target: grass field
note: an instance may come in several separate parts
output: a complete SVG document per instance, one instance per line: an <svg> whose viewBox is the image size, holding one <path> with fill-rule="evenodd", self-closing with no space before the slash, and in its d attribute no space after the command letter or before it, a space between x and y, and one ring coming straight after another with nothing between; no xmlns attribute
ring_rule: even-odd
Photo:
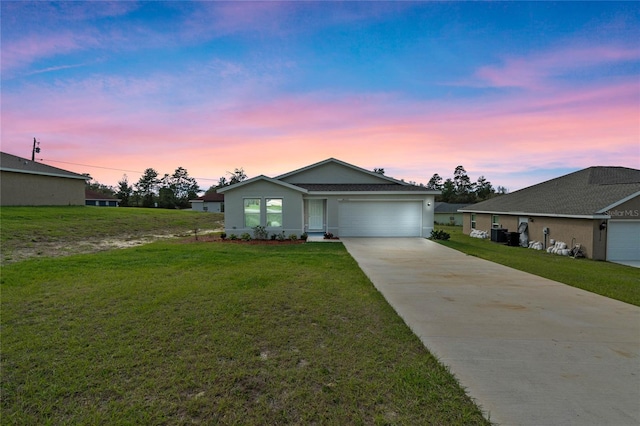
<svg viewBox="0 0 640 426"><path fill-rule="evenodd" d="M463 234L461 227L447 226L436 226L436 229L443 229L452 235L449 241L437 241L446 246L474 256L557 281L598 294L639 306L640 306L640 269L628 266L606 262L587 259L575 259L568 257L549 254L545 252L518 247L511 247L486 240L473 238Z"/></svg>
<svg viewBox="0 0 640 426"><path fill-rule="evenodd" d="M159 237L192 234L196 229L200 232L218 229L223 226L223 214L203 214L198 212L157 209L89 207L3 207L0 211L0 240L2 255L0 259L3 265L33 257L45 257L94 252L125 245L150 241Z"/></svg>
<svg viewBox="0 0 640 426"><path fill-rule="evenodd" d="M466 424L489 424L450 373L434 359L370 283L341 244L307 244L263 246L197 241L192 237L157 242L134 248L55 258L38 258L4 265L0 279L2 320L2 424L336 424ZM128 226L127 220L105 210L109 216L103 232ZM53 218L45 231L63 240L64 236ZM64 220L59 226L84 228L91 224ZM8 216L3 208L3 245ZM147 221L155 221L157 216L147 212ZM60 209L58 214L65 219L68 210ZM38 237L38 230L26 235Z"/></svg>

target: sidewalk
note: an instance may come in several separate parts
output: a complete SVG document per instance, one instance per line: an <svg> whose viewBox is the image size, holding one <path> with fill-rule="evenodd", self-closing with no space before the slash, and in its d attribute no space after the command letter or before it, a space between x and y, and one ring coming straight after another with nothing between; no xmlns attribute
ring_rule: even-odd
<svg viewBox="0 0 640 426"><path fill-rule="evenodd" d="M344 245L376 287L432 353L447 365L492 422L504 425L640 425L640 308L467 255L424 239L414 238L342 238Z"/></svg>

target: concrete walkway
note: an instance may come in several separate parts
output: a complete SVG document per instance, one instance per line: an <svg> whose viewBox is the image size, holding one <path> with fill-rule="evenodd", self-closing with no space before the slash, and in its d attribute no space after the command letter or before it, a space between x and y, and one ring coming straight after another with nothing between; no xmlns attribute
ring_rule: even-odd
<svg viewBox="0 0 640 426"><path fill-rule="evenodd" d="M447 365L492 422L503 425L640 425L640 308L457 252L425 239L413 238L341 238L344 245L376 287L432 353Z"/></svg>

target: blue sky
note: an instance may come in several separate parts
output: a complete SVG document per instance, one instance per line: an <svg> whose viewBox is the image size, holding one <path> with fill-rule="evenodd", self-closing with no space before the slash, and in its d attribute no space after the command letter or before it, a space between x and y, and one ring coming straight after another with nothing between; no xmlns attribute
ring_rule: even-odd
<svg viewBox="0 0 640 426"><path fill-rule="evenodd" d="M184 166L205 189L235 167L243 167L248 175L276 175L332 157L369 169L383 167L389 176L425 184L434 173L449 178L457 165L463 164L473 181L483 174L494 184L514 190L592 165L613 165L640 168L640 7L634 2L83 2L1 2L2 16L2 151L29 157L34 136L41 142L41 162L91 175L102 184L115 185L125 172L133 183L148 166L164 174Z"/></svg>

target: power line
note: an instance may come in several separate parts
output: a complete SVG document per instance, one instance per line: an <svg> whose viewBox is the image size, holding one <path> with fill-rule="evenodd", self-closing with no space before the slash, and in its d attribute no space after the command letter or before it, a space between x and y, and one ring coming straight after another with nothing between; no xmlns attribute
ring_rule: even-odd
<svg viewBox="0 0 640 426"><path fill-rule="evenodd" d="M133 173L144 174L144 172L130 170L113 168L100 166L91 165L62 161L58 160L54 160L44 159L40 158L39 161L43 161L61 163L80 166L86 167L90 167L103 169L117 171ZM201 180L218 181L220 179L204 178L194 177L195 180Z"/></svg>

